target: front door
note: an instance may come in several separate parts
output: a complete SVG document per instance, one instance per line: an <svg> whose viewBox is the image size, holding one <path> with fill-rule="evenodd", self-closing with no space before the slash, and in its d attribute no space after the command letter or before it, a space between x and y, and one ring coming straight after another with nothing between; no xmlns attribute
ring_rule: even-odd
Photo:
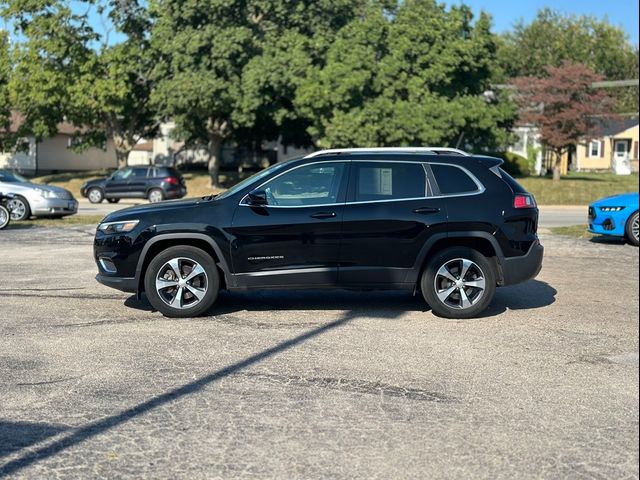
<svg viewBox="0 0 640 480"><path fill-rule="evenodd" d="M620 160L625 161L628 157L628 141L624 140L616 140L614 146L614 156L616 160Z"/></svg>
<svg viewBox="0 0 640 480"><path fill-rule="evenodd" d="M630 142L626 140L616 140L614 143L614 173L621 175L629 175L631 172L631 165L629 159L629 150Z"/></svg>
<svg viewBox="0 0 640 480"><path fill-rule="evenodd" d="M344 213L340 260L339 283L344 286L367 286L416 283L411 276L415 269L415 263L427 241L435 234L446 234L446 213L443 200L432 197L425 167L421 162L389 161L354 161L351 167L347 202Z"/></svg>
<svg viewBox="0 0 640 480"><path fill-rule="evenodd" d="M141 198L146 197L147 191L147 185L149 178L149 167L134 167L132 173L129 178L128 187L128 196L136 198Z"/></svg>
<svg viewBox="0 0 640 480"><path fill-rule="evenodd" d="M115 171L108 180L105 185L105 193L106 197L117 197L119 198L128 196L129 179L133 172L132 168L128 167Z"/></svg>
<svg viewBox="0 0 640 480"><path fill-rule="evenodd" d="M236 286L302 286L335 285L337 280L337 268L339 257L339 246L349 161L329 161L295 167L281 174L259 187L267 193L268 204L264 206L250 206L245 197L236 209L232 224L232 257Z"/></svg>

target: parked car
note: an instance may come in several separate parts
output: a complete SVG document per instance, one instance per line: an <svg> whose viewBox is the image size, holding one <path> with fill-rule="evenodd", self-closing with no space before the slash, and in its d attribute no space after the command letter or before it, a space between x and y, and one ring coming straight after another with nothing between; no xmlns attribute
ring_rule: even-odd
<svg viewBox="0 0 640 480"><path fill-rule="evenodd" d="M590 205L588 210L589 228L589 232L600 235L606 235L626 238L628 242L636 246L639 246L639 196L638 192L631 192L622 194L606 197L595 202Z"/></svg>
<svg viewBox="0 0 640 480"><path fill-rule="evenodd" d="M10 208L8 203L14 196L10 194L6 195L0 192L0 230L4 229L9 223L11 218L10 213Z"/></svg>
<svg viewBox="0 0 640 480"><path fill-rule="evenodd" d="M534 198L500 167L502 159L474 156L447 149L417 148L413 149L354 149L322 151L272 166L243 181L221 195L133 207L109 214L99 225L95 235L94 254L99 271L96 279L105 285L128 292L145 293L152 306L168 317L184 317L202 314L212 306L221 288L233 291L272 288L403 289L410 292L420 291L437 315L454 318L467 318L479 315L490 304L497 286L519 283L538 275L544 252L537 235L538 210Z"/></svg>
<svg viewBox="0 0 640 480"><path fill-rule="evenodd" d="M168 199L178 199L186 196L186 187L183 177L174 167L128 167L120 169L104 179L97 179L86 182L81 187L80 191L82 196L89 199L90 203L101 203L104 199L113 204L124 198L146 198L153 203Z"/></svg>
<svg viewBox="0 0 640 480"><path fill-rule="evenodd" d="M0 170L0 191L14 195L8 202L11 212L11 219L17 221L25 220L33 216L62 217L77 213L78 203L70 192L63 188L49 185L32 183L20 175L9 170Z"/></svg>

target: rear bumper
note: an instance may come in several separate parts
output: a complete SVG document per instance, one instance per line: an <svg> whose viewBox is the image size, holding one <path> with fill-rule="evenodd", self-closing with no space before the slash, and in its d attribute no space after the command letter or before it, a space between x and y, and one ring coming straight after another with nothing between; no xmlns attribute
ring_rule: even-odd
<svg viewBox="0 0 640 480"><path fill-rule="evenodd" d="M135 277L116 277L99 274L94 278L100 283L106 286L122 291L130 293L137 293L137 283Z"/></svg>
<svg viewBox="0 0 640 480"><path fill-rule="evenodd" d="M542 261L544 252L544 248L537 240L531 247L528 253L522 256L503 259L502 264L503 281L502 285L511 285L523 282L536 277L542 267Z"/></svg>

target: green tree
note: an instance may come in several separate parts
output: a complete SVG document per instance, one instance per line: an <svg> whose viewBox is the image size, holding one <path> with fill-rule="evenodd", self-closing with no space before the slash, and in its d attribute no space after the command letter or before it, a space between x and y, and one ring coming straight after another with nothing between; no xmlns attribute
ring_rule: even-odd
<svg viewBox="0 0 640 480"><path fill-rule="evenodd" d="M600 20L592 16L579 16L565 14L546 8L539 11L536 17L528 25L521 21L515 25L513 30L504 35L500 44L499 55L501 65L506 77L535 76L543 75L547 66L560 67L565 61L582 64L608 80L638 79L638 47L632 45L623 30L610 24L607 20ZM638 87L631 87L610 92L616 97L619 111L636 112L638 107Z"/></svg>
<svg viewBox="0 0 640 480"><path fill-rule="evenodd" d="M489 92L496 68L496 39L490 30L490 19L484 12L474 23L470 9L464 6L448 8L432 0L408 0L401 3L392 15L375 5L342 29L328 51L326 63L311 70L298 89L297 106L311 122L309 131L317 145L324 147L434 145L464 146L471 149L493 149L506 143L510 126L514 118L514 107L506 96Z"/></svg>
<svg viewBox="0 0 640 480"><path fill-rule="evenodd" d="M227 0L154 0L149 4L155 20L151 37L152 47L162 55L154 74L157 83L152 96L153 102L163 116L172 118L176 123L175 135L185 141L206 144L209 152L209 168L212 186L218 185L219 151L224 141L231 139L242 142L248 139L275 138L279 135L294 143L308 142L304 121L292 106L296 85L310 66L322 61L324 51L331 44L336 31L355 16L364 0L249 0L242 2L231 2Z"/></svg>
<svg viewBox="0 0 640 480"><path fill-rule="evenodd" d="M9 52L9 46L8 35L6 31L0 31L0 152L4 151L11 145L10 138L11 108L8 88L11 71L11 64Z"/></svg>
<svg viewBox="0 0 640 480"><path fill-rule="evenodd" d="M33 135L38 139L56 134L59 122L67 121L78 127L74 146L78 151L91 146L99 146L109 139L113 142L119 165L124 165L128 155L138 139L154 134L157 124L156 116L150 105L149 98L151 87L149 76L154 63L148 44L149 19L144 8L139 7L135 0L115 0L111 3L97 4L100 11L107 11L111 21L124 40L112 46L97 32L89 26L87 16L73 13L65 1L32 0L5 0L2 4L2 15L13 24L21 41L16 44L13 54L15 64L9 85L11 104L25 117L20 129L20 135Z"/></svg>

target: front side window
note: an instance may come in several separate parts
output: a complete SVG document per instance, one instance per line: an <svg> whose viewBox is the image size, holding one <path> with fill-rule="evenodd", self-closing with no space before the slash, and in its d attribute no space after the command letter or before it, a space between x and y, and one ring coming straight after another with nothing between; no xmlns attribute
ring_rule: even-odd
<svg viewBox="0 0 640 480"><path fill-rule="evenodd" d="M268 182L263 188L266 192L269 205L278 206L310 206L337 203L341 184L344 176L346 164L341 162L333 162L331 163L313 164L294 169L279 176Z"/></svg>
<svg viewBox="0 0 640 480"><path fill-rule="evenodd" d="M457 167L451 165L431 164L430 166L435 178L437 184L442 195L451 195L477 192L480 188L473 179L463 170Z"/></svg>
<svg viewBox="0 0 640 480"><path fill-rule="evenodd" d="M119 181L123 181L127 179L131 176L133 172L133 168L124 168L113 173L112 180Z"/></svg>
<svg viewBox="0 0 640 480"><path fill-rule="evenodd" d="M384 162L354 162L353 166L355 173L355 201L361 202L365 201L379 201L426 197L426 178L424 167L418 163Z"/></svg>

